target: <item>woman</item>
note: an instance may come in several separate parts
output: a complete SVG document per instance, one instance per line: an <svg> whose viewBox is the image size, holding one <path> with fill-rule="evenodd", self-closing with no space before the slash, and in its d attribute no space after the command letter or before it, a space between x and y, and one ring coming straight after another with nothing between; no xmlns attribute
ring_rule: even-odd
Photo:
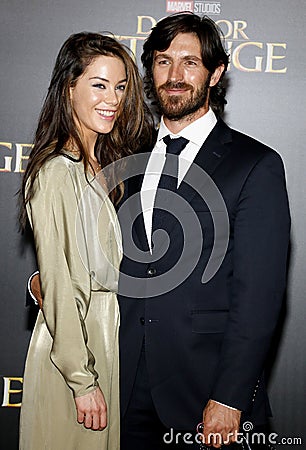
<svg viewBox="0 0 306 450"><path fill-rule="evenodd" d="M49 89L40 117L22 188L23 204L21 219L24 226L27 215L33 230L40 275L43 301L32 336L26 362L20 424L20 450L88 450L119 449L119 409L118 342L119 315L116 293L121 252L120 233L113 204L118 203L123 193L122 182L111 191L110 200L106 193L108 180L103 176L96 177L99 170L150 143L152 126L151 117L144 103L141 80L135 64L125 48L110 36L84 32L72 36L63 44L56 61ZM89 231L97 227L98 241Z"/></svg>

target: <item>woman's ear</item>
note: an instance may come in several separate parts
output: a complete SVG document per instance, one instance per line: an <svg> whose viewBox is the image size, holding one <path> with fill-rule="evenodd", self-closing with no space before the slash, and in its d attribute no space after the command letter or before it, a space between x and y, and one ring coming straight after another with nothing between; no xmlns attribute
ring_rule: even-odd
<svg viewBox="0 0 306 450"><path fill-rule="evenodd" d="M73 92L74 88L71 84L69 87L69 98L71 102L73 98Z"/></svg>

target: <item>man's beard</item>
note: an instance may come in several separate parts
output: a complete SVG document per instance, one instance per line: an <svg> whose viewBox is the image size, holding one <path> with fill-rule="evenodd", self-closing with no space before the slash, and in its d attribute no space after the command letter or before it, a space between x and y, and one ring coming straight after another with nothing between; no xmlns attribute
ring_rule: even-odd
<svg viewBox="0 0 306 450"><path fill-rule="evenodd" d="M180 120L195 113L199 109L206 103L208 97L210 80L211 76L208 76L204 83L195 90L192 86L184 82L174 82L168 81L162 85L155 89L155 95L161 112L167 119L175 121ZM190 95L186 98L186 94L170 95L172 96L167 95L165 91L169 89L185 89L189 91Z"/></svg>

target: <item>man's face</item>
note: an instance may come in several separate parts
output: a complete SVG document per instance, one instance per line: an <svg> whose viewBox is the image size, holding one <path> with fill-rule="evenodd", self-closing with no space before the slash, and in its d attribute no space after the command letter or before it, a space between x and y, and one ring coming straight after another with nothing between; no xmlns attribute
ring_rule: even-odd
<svg viewBox="0 0 306 450"><path fill-rule="evenodd" d="M153 76L157 99L158 99L162 113L167 119L175 121L186 119L193 121L205 114L208 110L209 102L209 88L217 83L221 74L216 78L215 73L212 76L205 67L202 62L200 42L197 36L191 33L180 33L175 37L166 51L156 51L154 56L153 65Z"/></svg>

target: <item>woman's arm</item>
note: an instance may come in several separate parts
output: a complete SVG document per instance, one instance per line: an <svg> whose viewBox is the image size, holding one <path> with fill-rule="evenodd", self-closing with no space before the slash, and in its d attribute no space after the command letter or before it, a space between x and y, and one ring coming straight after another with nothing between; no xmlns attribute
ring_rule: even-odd
<svg viewBox="0 0 306 450"><path fill-rule="evenodd" d="M47 326L53 340L50 356L53 363L58 369L73 392L78 410L78 418L83 410L92 420L90 428L100 429L106 420L106 407L103 395L98 386L98 375L94 368L95 360L87 345L88 340L85 319L90 301L90 277L84 266L78 253L75 231L75 220L78 203L73 181L65 164L53 160L41 170L35 182L35 194L28 206L28 213L33 230L41 282L42 312Z"/></svg>

